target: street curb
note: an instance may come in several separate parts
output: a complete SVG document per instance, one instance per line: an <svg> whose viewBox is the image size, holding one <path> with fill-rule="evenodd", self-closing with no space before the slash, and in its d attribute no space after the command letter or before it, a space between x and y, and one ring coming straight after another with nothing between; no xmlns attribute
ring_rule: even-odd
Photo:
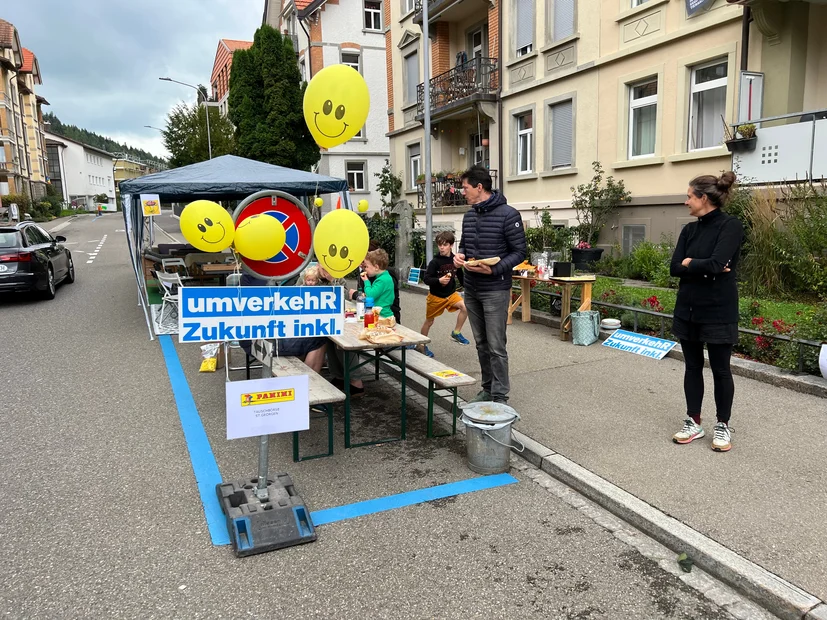
<svg viewBox="0 0 827 620"><path fill-rule="evenodd" d="M513 437L525 446L522 452L513 447L512 452L678 554L685 553L692 558L698 567L730 586L778 617L791 620L827 620L827 603L667 514L517 430L512 430ZM435 402L444 412L435 412L435 418L450 426L452 401L437 395ZM419 394L427 396L427 384L415 374L407 377L407 386ZM400 378L398 370L385 365L391 375ZM457 404L463 404L465 400L459 399Z"/></svg>
<svg viewBox="0 0 827 620"><path fill-rule="evenodd" d="M822 600L756 564L620 488L559 454L542 457L541 469L677 553L687 553L699 567L742 593L772 613L784 619L797 620L804 618L822 620L820 614L827 613L827 607Z"/></svg>
<svg viewBox="0 0 827 620"><path fill-rule="evenodd" d="M731 357L731 366L733 374L772 385L823 398L827 398L827 380L813 375L800 375L765 364L736 357ZM548 313L532 309L532 322L559 329L561 320ZM680 361L684 359L680 345L676 345L666 356ZM419 294L428 294L428 287L423 285L409 285L405 290ZM604 341L613 332L601 329L599 339ZM709 367L708 356L705 350L705 365Z"/></svg>

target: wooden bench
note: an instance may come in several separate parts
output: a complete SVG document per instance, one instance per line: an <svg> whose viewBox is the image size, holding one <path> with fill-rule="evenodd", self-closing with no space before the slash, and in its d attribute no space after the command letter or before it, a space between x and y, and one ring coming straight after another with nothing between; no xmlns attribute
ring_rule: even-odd
<svg viewBox="0 0 827 620"><path fill-rule="evenodd" d="M310 420L326 416L328 423L328 452L302 457L299 452L299 431L293 432L293 459L296 462L333 455L333 404L345 401L346 395L305 364L299 358L280 356L273 358L273 341L261 340L253 340L252 355L261 362L264 368L269 369L274 377L285 377L307 375L309 384L309 403L311 410L315 407L325 410L323 416L310 416Z"/></svg>
<svg viewBox="0 0 827 620"><path fill-rule="evenodd" d="M414 372L428 381L428 404L426 437L438 437L450 435L448 433L434 435L433 428L434 399L437 392L446 392L453 397L453 404L452 408L453 424L450 436L456 433L457 408L457 387L471 385L477 382L475 378L460 372L446 365L415 350L407 350L406 355L406 368ZM389 355L398 361L401 361L401 352L393 351Z"/></svg>

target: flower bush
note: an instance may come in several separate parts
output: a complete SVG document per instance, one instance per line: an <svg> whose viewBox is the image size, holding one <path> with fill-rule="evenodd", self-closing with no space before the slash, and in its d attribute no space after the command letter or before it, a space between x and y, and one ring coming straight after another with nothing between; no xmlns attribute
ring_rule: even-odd
<svg viewBox="0 0 827 620"><path fill-rule="evenodd" d="M574 247L579 250L590 249L591 249L592 246L586 241L581 241Z"/></svg>

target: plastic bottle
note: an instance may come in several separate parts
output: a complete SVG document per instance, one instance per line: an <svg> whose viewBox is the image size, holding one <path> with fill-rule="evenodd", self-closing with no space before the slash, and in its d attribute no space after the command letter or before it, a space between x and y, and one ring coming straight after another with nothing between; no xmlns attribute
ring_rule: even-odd
<svg viewBox="0 0 827 620"><path fill-rule="evenodd" d="M366 298L364 292L359 292L356 297L356 313L357 321L364 321L365 311L365 300Z"/></svg>
<svg viewBox="0 0 827 620"><path fill-rule="evenodd" d="M374 316L373 311L374 301L372 297L366 297L365 301L364 318L364 327L369 327L373 326L374 322Z"/></svg>

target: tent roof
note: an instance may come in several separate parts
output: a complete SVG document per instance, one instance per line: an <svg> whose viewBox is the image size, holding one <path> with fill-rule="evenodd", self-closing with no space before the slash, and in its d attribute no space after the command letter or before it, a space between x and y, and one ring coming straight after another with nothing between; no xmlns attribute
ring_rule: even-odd
<svg viewBox="0 0 827 620"><path fill-rule="evenodd" d="M162 200L207 198L212 199L242 199L256 192L266 190L279 190L298 196L340 192L348 190L347 181L230 155L225 155L207 161L160 172L121 182L119 187L122 194L158 194Z"/></svg>

